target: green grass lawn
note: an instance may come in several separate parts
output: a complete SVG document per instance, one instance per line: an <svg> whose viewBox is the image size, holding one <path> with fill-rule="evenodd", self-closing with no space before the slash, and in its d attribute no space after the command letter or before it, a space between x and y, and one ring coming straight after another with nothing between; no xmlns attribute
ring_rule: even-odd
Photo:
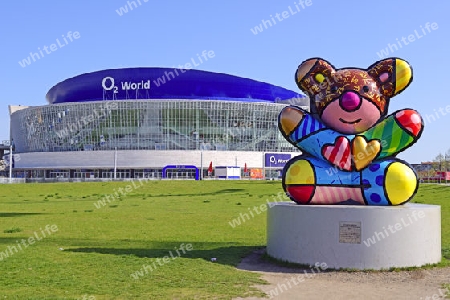
<svg viewBox="0 0 450 300"><path fill-rule="evenodd" d="M223 181L150 181L134 187L128 182L0 185L0 255L4 254L0 262L0 299L228 299L239 296L264 296L251 285L264 283L257 274L238 270L234 268L242 258L254 250L266 246L266 213L252 213L254 217L239 226L231 227L230 222L244 213L273 199L282 191L280 182ZM444 258L440 266L450 266L450 195L450 186L422 185L414 202L442 205L442 245ZM94 205L106 195L120 193L118 188L124 188L124 195L119 199L99 208ZM28 243L30 237L36 237L33 244ZM217 258L217 262L211 262L211 258Z"/></svg>

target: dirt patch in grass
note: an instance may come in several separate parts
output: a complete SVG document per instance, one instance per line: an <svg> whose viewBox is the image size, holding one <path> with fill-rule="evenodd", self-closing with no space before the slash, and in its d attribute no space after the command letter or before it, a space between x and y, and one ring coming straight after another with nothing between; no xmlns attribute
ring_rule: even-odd
<svg viewBox="0 0 450 300"><path fill-rule="evenodd" d="M279 300L288 299L375 299L444 299L443 294L450 292L448 286L442 285L450 282L450 267L425 269L418 269L410 271L392 271L382 272L372 271L368 272L358 271L346 272L336 271L312 273L310 269L290 268L281 266L263 259L265 249L261 249L247 257L238 265L238 269L260 273L263 279L267 281L270 285L258 285L257 287L267 294L268 298L235 298L248 300L265 299L275 299Z"/></svg>

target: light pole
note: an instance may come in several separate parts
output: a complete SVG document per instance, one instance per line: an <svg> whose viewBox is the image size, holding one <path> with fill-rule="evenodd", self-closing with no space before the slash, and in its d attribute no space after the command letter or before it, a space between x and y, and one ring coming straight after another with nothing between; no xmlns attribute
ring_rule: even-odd
<svg viewBox="0 0 450 300"><path fill-rule="evenodd" d="M203 151L201 148L200 157L200 167L201 171L200 172L200 180L203 180Z"/></svg>
<svg viewBox="0 0 450 300"><path fill-rule="evenodd" d="M115 147L114 158L114 179L116 179L117 167L117 147Z"/></svg>
<svg viewBox="0 0 450 300"><path fill-rule="evenodd" d="M13 182L12 181L12 171L13 165L12 166L13 155L12 150L13 146L12 148L12 143L10 143L9 160L9 183Z"/></svg>
<svg viewBox="0 0 450 300"><path fill-rule="evenodd" d="M270 175L270 180L273 180L272 175L272 156L270 156L269 159L270 165L269 163L270 169L269 168Z"/></svg>
<svg viewBox="0 0 450 300"><path fill-rule="evenodd" d="M445 167L444 168L444 178L446 185L447 183L447 174L448 166L447 157L447 153L445 153L444 158Z"/></svg>

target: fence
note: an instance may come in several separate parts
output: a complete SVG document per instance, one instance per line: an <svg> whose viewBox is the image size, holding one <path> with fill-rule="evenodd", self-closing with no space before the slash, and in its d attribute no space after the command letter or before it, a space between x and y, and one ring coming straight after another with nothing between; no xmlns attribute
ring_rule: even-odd
<svg viewBox="0 0 450 300"><path fill-rule="evenodd" d="M0 184L7 184L12 183L10 184L17 183L24 183L27 181L23 178L0 178Z"/></svg>

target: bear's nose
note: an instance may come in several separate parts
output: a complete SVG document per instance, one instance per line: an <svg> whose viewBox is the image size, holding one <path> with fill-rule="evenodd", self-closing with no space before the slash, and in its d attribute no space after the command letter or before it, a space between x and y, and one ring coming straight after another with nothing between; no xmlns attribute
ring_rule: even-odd
<svg viewBox="0 0 450 300"><path fill-rule="evenodd" d="M349 112L356 111L354 110L358 109L361 103L361 99L359 95L356 93L351 91L347 91L341 96L340 101L340 106L345 110Z"/></svg>

